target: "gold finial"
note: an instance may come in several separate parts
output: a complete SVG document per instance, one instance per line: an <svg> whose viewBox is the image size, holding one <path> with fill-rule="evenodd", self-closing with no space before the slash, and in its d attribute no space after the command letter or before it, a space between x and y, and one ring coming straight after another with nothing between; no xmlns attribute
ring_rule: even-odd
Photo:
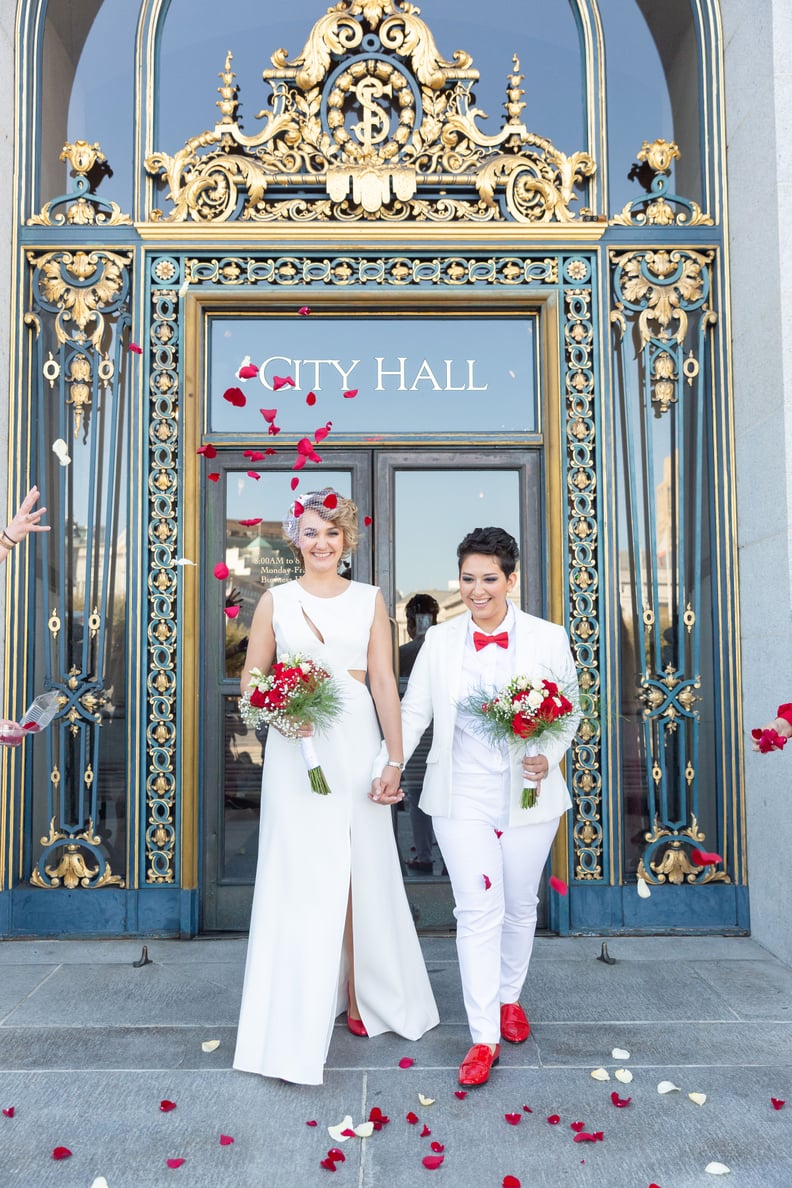
<svg viewBox="0 0 792 1188"><path fill-rule="evenodd" d="M220 122L226 124L232 124L236 122L236 114L238 106L238 87L234 84L235 74L231 68L232 52L228 50L226 57L223 71L218 76L221 80L223 85L217 89L221 97L216 103L221 113L222 118Z"/></svg>
<svg viewBox="0 0 792 1188"><path fill-rule="evenodd" d="M681 155L678 146L673 142L667 142L663 139L658 139L651 143L644 141L641 149L636 156L638 160L646 161L650 168L656 173L660 174L669 172L673 159L679 159Z"/></svg>
<svg viewBox="0 0 792 1188"><path fill-rule="evenodd" d="M508 75L507 99L504 105L508 118L508 123L519 123L521 113L526 105L521 99L525 92L520 86L525 76L520 72L520 61L516 52L513 56L513 71Z"/></svg>
<svg viewBox="0 0 792 1188"><path fill-rule="evenodd" d="M60 154L60 160L70 162L72 170L79 175L87 175L93 168L96 163L102 163L106 160L97 141L91 146L84 140L78 140L72 143L67 142Z"/></svg>

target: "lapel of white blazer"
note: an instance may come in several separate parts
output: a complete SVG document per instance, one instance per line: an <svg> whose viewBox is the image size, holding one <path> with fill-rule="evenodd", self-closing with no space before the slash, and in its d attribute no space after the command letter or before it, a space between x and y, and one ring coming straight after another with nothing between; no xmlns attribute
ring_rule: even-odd
<svg viewBox="0 0 792 1188"><path fill-rule="evenodd" d="M449 698L454 708L458 702L461 682L464 651L471 616L468 611L453 620L453 629L449 630L446 659L447 665L447 685Z"/></svg>
<svg viewBox="0 0 792 1188"><path fill-rule="evenodd" d="M530 617L515 607L515 662L517 670L514 675L527 675L531 665L535 659L536 643Z"/></svg>

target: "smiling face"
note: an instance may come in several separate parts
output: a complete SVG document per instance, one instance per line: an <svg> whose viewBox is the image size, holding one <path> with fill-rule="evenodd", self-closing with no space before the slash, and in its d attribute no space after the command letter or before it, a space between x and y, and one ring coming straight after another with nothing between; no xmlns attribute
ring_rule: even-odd
<svg viewBox="0 0 792 1188"><path fill-rule="evenodd" d="M323 519L315 510L307 509L299 518L299 531L297 546L301 552L306 573L312 572L318 575L337 571L346 548L344 533L334 522Z"/></svg>
<svg viewBox="0 0 792 1188"><path fill-rule="evenodd" d="M518 580L516 571L506 578L497 557L472 553L462 557L459 576L460 593L463 603L471 612L475 625L485 631L492 632L500 625L506 615L508 594L513 590Z"/></svg>

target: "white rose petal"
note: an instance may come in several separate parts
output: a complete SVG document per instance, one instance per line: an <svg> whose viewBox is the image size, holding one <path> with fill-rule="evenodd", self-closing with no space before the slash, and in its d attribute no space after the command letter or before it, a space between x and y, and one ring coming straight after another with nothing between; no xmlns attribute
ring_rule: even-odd
<svg viewBox="0 0 792 1188"><path fill-rule="evenodd" d="M657 1092L660 1094L666 1094L675 1091L680 1091L680 1087L676 1086L672 1081L661 1081L657 1086Z"/></svg>
<svg viewBox="0 0 792 1188"><path fill-rule="evenodd" d="M716 1161L712 1161L704 1168L705 1172L714 1175L719 1175L730 1174L731 1169L724 1164Z"/></svg>
<svg viewBox="0 0 792 1188"><path fill-rule="evenodd" d="M92 1182L91 1188L109 1188L107 1180L104 1176L99 1176Z"/></svg>
<svg viewBox="0 0 792 1188"><path fill-rule="evenodd" d="M639 897L643 899L647 899L651 897L651 891L647 882L643 878L638 878L637 883L637 892Z"/></svg>
<svg viewBox="0 0 792 1188"><path fill-rule="evenodd" d="M422 1106L430 1106L434 1104L436 1099L429 1098L420 1093L418 1095L419 1101Z"/></svg>
<svg viewBox="0 0 792 1188"><path fill-rule="evenodd" d="M328 1132L333 1140L337 1142L341 1142L346 1141L349 1136L341 1132L354 1129L352 1117L348 1115L339 1124L332 1126L328 1126Z"/></svg>
<svg viewBox="0 0 792 1188"><path fill-rule="evenodd" d="M534 708L538 708L542 703L544 699L541 693L533 689L528 695L527 700L529 707Z"/></svg>
<svg viewBox="0 0 792 1188"><path fill-rule="evenodd" d="M201 1046L203 1052L208 1053L215 1051L220 1045L220 1041L215 1039L203 1042Z"/></svg>
<svg viewBox="0 0 792 1188"><path fill-rule="evenodd" d="M606 1081L610 1080L610 1075L606 1069L602 1068L598 1068L593 1070L590 1074L592 1078L598 1081Z"/></svg>
<svg viewBox="0 0 792 1188"><path fill-rule="evenodd" d="M614 1077L619 1081L626 1084L633 1081L633 1075L631 1070L621 1068L614 1071Z"/></svg>
<svg viewBox="0 0 792 1188"><path fill-rule="evenodd" d="M175 565L180 566L196 566L195 562L185 557L181 557L175 561Z"/></svg>
<svg viewBox="0 0 792 1188"><path fill-rule="evenodd" d="M371 1137L374 1131L374 1124L371 1120L360 1124L354 1128L354 1132L358 1137L365 1138Z"/></svg>
<svg viewBox="0 0 792 1188"><path fill-rule="evenodd" d="M611 1054L612 1058L618 1060L626 1060L630 1058L630 1052L624 1049L618 1048L614 1048Z"/></svg>
<svg viewBox="0 0 792 1188"><path fill-rule="evenodd" d="M687 1095L691 1101L700 1106L703 1106L707 1099L707 1094L692 1092Z"/></svg>

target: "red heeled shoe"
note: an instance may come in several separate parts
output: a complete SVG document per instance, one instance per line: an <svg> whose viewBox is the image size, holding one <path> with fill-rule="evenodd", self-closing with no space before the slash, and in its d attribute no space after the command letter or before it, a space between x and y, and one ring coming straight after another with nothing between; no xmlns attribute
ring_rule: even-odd
<svg viewBox="0 0 792 1188"><path fill-rule="evenodd" d="M465 1087L477 1087L486 1083L489 1078L491 1068L499 1062L500 1050L500 1044L496 1045L494 1053L487 1044L474 1044L467 1053L460 1067L458 1078L459 1084Z"/></svg>
<svg viewBox="0 0 792 1188"><path fill-rule="evenodd" d="M349 1031L355 1036L363 1038L368 1038L368 1033L361 1019L353 1019L347 1011L347 1026Z"/></svg>

